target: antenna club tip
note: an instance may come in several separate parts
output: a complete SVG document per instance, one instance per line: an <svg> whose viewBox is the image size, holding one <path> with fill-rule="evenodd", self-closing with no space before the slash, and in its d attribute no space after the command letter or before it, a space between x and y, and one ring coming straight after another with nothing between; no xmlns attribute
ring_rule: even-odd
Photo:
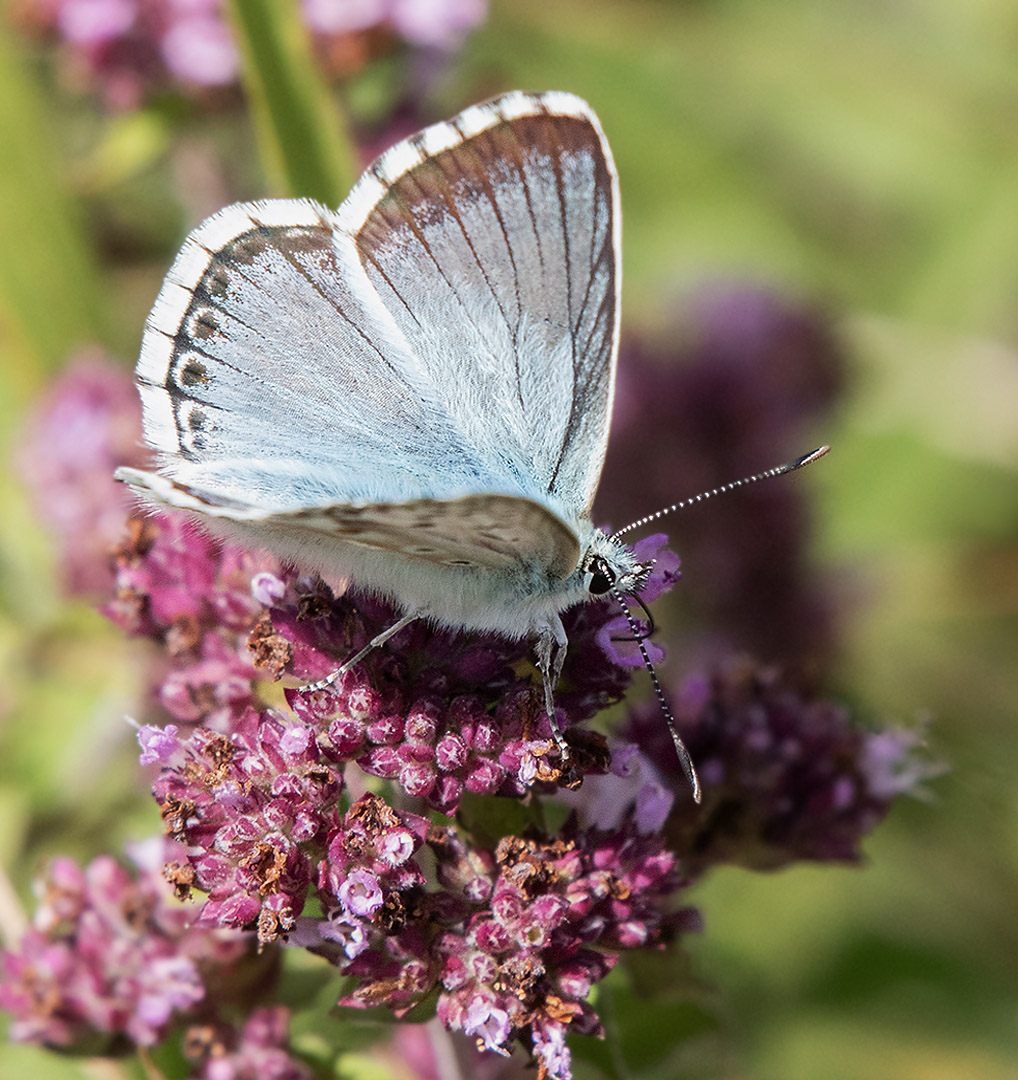
<svg viewBox="0 0 1018 1080"><path fill-rule="evenodd" d="M793 466L799 468L812 463L827 454L830 450L830 445L823 445L797 459Z"/></svg>
<svg viewBox="0 0 1018 1080"><path fill-rule="evenodd" d="M823 445L815 449L774 470L770 475L778 475L795 471L813 462L826 455L830 449L830 445Z"/></svg>
<svg viewBox="0 0 1018 1080"><path fill-rule="evenodd" d="M670 715L666 715L667 724L673 740L680 765L690 788L695 803L700 805L702 798L702 792L697 772L689 752L675 728Z"/></svg>

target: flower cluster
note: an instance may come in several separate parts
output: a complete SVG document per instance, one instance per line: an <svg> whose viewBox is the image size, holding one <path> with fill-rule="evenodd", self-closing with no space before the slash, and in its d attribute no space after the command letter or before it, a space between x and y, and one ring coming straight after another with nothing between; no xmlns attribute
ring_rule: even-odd
<svg viewBox="0 0 1018 1080"><path fill-rule="evenodd" d="M289 930L302 908L313 870L308 849L323 843L328 829L337 825L337 805L343 779L308 750L306 732L269 721L257 726L253 713L248 725L240 725L231 737L200 728L181 740L175 726L142 729L143 762L163 765L154 787L169 834L189 845L185 882L208 893L203 919L238 928L258 925L261 941L273 940ZM248 736L245 727L257 729Z"/></svg>
<svg viewBox="0 0 1018 1080"><path fill-rule="evenodd" d="M113 478L113 470L120 464L142 465L141 426L136 391L123 369L98 349L86 349L72 358L63 376L41 400L19 440L17 463L41 519L47 524L58 543L65 586L70 593L99 597L107 595L113 583L108 552L123 536L124 519L134 499Z"/></svg>
<svg viewBox="0 0 1018 1080"><path fill-rule="evenodd" d="M32 1041L79 1052L111 1053L126 1042L150 1047L164 1038L171 1025L198 1014L206 995L206 979L214 972L223 978L250 958L248 937L220 929L197 929L193 924L193 911L175 900L161 874L165 845L157 843L139 847L135 854L139 864L132 874L109 856L101 856L83 869L68 858L56 858L37 885L39 904L32 923L16 950L0 954L0 1006L12 1014L11 1037L21 1041Z"/></svg>
<svg viewBox="0 0 1018 1080"><path fill-rule="evenodd" d="M287 693L293 711L307 723L326 730L335 754L355 759L369 773L396 781L405 791L450 814L464 793L522 795L535 780L557 780L561 768L542 701L530 673L530 642L511 643L491 636L470 638L420 625L410 626L327 689L308 694ZM587 604L567 612L564 621L570 646L556 700L563 729L587 720L623 695L633 662L626 642L613 640L629 632L627 621L607 604ZM292 649L292 669L305 680L318 679L334 670L345 654L358 649L396 618L388 607L360 597L355 606L335 606L321 619L300 618L301 606L273 607L269 612L274 633L283 636ZM652 536L635 545L637 559L655 564L644 596L656 597L677 580L677 558L664 548L665 537ZM604 767L604 745L589 733L575 732L571 767L586 772Z"/></svg>
<svg viewBox="0 0 1018 1080"><path fill-rule="evenodd" d="M170 91L207 96L236 84L241 59L224 11L224 0L22 0L17 9L22 26L59 43L76 80L100 89L109 108L134 108L146 97ZM453 49L486 18L486 0L302 0L301 13L326 68L338 74L357 69L372 54L401 41L418 49L445 51Z"/></svg>
<svg viewBox="0 0 1018 1080"><path fill-rule="evenodd" d="M634 710L613 748L584 724L622 696L641 657L624 616L610 603L582 604L563 615L570 648L554 701L571 751L567 768L552 737L529 644L410 623L322 690L279 689L283 675L303 684L325 678L397 619L389 605L304 575L271 556L221 544L176 516L133 518L113 557L113 590L105 612L126 631L159 644L155 694L167 716L139 728L142 752L173 848L164 872L181 896L205 895L197 920L156 891L154 875L133 878L103 858L83 872L64 860L56 864L34 927L19 950L6 954L0 1004L15 1015L14 1036L72 1048L155 1043L186 1027L184 1050L201 1080L302 1079L309 1073L286 1047L286 1013L264 1008L235 1028L213 1007L251 979L233 978L231 963L278 963L281 941L319 956L352 980L345 1006L386 1006L400 1016L431 1000L444 1027L502 1055L520 1044L537 1058L540 1076L565 1080L572 1074L566 1035L600 1031L589 993L628 950L658 947L698 926L698 915L682 903L684 885L722 861L766 869L798 859L851 860L894 798L934 772L917 752L918 734L856 730L843 709L808 697L770 668L730 661L711 679L688 678L674 706L677 723L700 772L705 800L694 808L657 705ZM636 557L654 566L642 599L652 601L678 581L678 560L655 535L636 544ZM546 799L571 800L575 813L557 833L547 830ZM113 442L103 429L90 456L77 439L75 454L106 469ZM524 826L495 826L494 795L512 799ZM54 522L88 545L88 523L71 513ZM69 411L89 385L66 391ZM70 457L67 442L56 438L50 451ZM108 425L109 409L83 413Z"/></svg>
<svg viewBox="0 0 1018 1080"><path fill-rule="evenodd" d="M487 0L353 0L302 0L302 10L306 24L313 33L322 37L345 36L386 27L410 44L422 48L449 49L461 43L466 35L482 23L487 15Z"/></svg>
<svg viewBox="0 0 1018 1080"><path fill-rule="evenodd" d="M194 1024L187 1030L184 1047L185 1055L195 1066L188 1080L312 1080L312 1070L292 1055L288 1046L288 1010L281 1007L255 1009L240 1026L223 1023Z"/></svg>
<svg viewBox="0 0 1018 1080"><path fill-rule="evenodd" d="M152 1047L175 1035L182 1039L184 1055L195 1065L190 1080L311 1080L311 1071L289 1052L288 1040L289 1012L282 1007L256 1008L238 1028L226 1016L249 999L252 986L264 995L274 984L278 957L254 955L250 936L194 922L192 908L177 901L160 871L172 845L156 841L139 846L132 852L136 865L129 870L109 856L100 856L83 869L68 858L56 858L36 884L39 902L33 922L15 949L0 953L0 1007L11 1014L10 1037L17 1041L38 1043L70 1053L109 1056L126 1053L136 1046Z"/></svg>
<svg viewBox="0 0 1018 1080"><path fill-rule="evenodd" d="M209 730L255 740L266 763L262 776L273 775L267 746L277 741L278 714L256 711L256 682L276 679L286 672L305 682L323 678L397 618L388 605L366 598L334 597L328 587L281 567L275 560L217 544L189 525L167 516L135 521L130 539L117 551L116 597L105 609L124 629L160 640L175 663L160 685L159 698L176 720L203 725L195 740L208 739ZM286 692L293 716L311 732L312 753L325 769L354 759L368 773L397 782L407 793L452 813L463 793L520 795L536 781L556 781L563 773L529 660L530 642L509 642L490 636L467 638L420 623L404 629L324 690ZM609 604L588 604L567 614L566 627L570 644L557 703L563 728L581 723L623 695L633 660L613 636L629 627ZM677 561L657 535L636 544L637 558L655 562L648 589L655 596L677 580ZM605 767L603 742L590 733L576 733L569 768L583 772ZM203 744L192 751L201 759L210 752ZM190 766L183 782L193 785Z"/></svg>
<svg viewBox="0 0 1018 1080"><path fill-rule="evenodd" d="M530 645L485 639L454 645L455 635L420 626L405 629L325 690L287 692L292 711L256 708L258 676L273 678L286 668L306 679L322 677L394 618L387 606L367 600L332 599L326 588L277 567L273 574L259 561L164 519L147 519L118 554L118 596L108 610L127 628L159 639L174 655L177 665L163 680L159 697L182 724L143 727L140 733L143 765L159 767L153 788L171 836L188 844L191 883L208 894L202 917L230 927L256 927L263 943L290 932L313 883L335 922L334 932L359 941L359 919L385 908L390 921L401 904L400 895L418 884L417 870L404 865L423 834L423 819L396 817L369 859L356 822L387 820L384 803L359 801L343 820L337 811L347 761L449 814L465 793L521 795L535 783L564 779L540 695L528 673L516 674ZM571 648L563 679L561 719L566 730L620 696L628 678L626 668L612 663L598 642L618 619L605 604L577 610L569 625ZM604 768L605 753L596 736L572 734L572 771ZM659 552L652 588L659 591L675 579L675 559L652 537L638 556Z"/></svg>
<svg viewBox="0 0 1018 1080"><path fill-rule="evenodd" d="M245 648L246 638L263 608L252 594L251 581L256 575L278 567L272 557L235 548L223 549L182 517L132 518L127 536L115 550L115 592L102 611L129 634L150 637L160 642L172 665L159 681L158 700L175 720L231 733L254 702L255 657Z"/></svg>
<svg viewBox="0 0 1018 1080"><path fill-rule="evenodd" d="M462 1076L477 1080L527 1080L534 1075L522 1054L506 1057L477 1048L476 1041L460 1032L447 1031L436 1018L426 1023L396 1025L391 1040L386 1046L377 1048L376 1054L389 1068L393 1075L403 1074L421 1080L440 1080L444 1076Z"/></svg>
<svg viewBox="0 0 1018 1080"><path fill-rule="evenodd" d="M432 827L426 842L437 863L439 890L417 895L413 914L399 930L373 934L351 958L323 941L317 949L361 982L342 1003L362 1007L385 1004L402 1014L436 990L438 1016L446 1028L476 1037L479 1047L507 1054L515 1041L522 1041L537 1057L543 1076L570 1076L566 1032L600 1033L598 1018L586 999L593 985L607 975L623 950L655 946L699 925L696 912L674 906L682 884L674 855L664 848L660 835L647 838L628 825L612 833L577 829L574 822L554 837L506 837L489 849L454 828Z"/></svg>
<svg viewBox="0 0 1018 1080"><path fill-rule="evenodd" d="M676 697L672 706L683 738L697 766L703 790L703 805L696 807L678 798L664 828L673 848L682 853L685 872L698 876L714 865L731 863L767 871L797 861L853 862L861 859L860 843L882 820L896 797L913 792L943 769L924 752L922 729L867 731L854 724L847 708L803 694L777 671L745 659L726 662L712 678L689 677ZM639 745L674 790L685 782L656 709L643 707L634 710L622 734Z"/></svg>

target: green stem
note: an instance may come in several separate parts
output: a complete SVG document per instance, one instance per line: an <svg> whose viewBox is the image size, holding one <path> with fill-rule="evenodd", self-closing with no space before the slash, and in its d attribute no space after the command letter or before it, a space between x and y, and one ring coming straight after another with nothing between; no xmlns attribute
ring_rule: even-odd
<svg viewBox="0 0 1018 1080"><path fill-rule="evenodd" d="M312 51L309 36L299 16L296 0L228 0L227 9L243 55L243 81L249 98L266 175L273 189L281 195L309 197L331 206L339 205L355 179L355 154L344 125Z"/></svg>

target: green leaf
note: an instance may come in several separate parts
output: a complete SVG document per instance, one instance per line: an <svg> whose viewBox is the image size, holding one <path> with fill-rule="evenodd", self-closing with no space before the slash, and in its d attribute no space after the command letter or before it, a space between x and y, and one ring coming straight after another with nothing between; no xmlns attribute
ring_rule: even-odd
<svg viewBox="0 0 1018 1080"><path fill-rule="evenodd" d="M461 799L457 813L457 821L460 827L471 835L475 843L493 849L504 836L518 836L533 828L541 829L544 825L541 799L533 798L527 802L509 798L473 794L466 791Z"/></svg>
<svg viewBox="0 0 1018 1080"><path fill-rule="evenodd" d="M331 206L339 205L355 179L354 152L337 109L312 52L308 35L299 17L295 0L228 0L227 9L244 57L242 77L249 97L266 175L278 194L312 198Z"/></svg>
<svg viewBox="0 0 1018 1080"><path fill-rule="evenodd" d="M604 1039L577 1036L569 1040L578 1078L603 1077L613 1080L663 1080L676 1076L696 1075L688 1067L692 1061L706 1061L719 1031L717 1008L711 993L688 978L684 954L672 948L663 952L630 956L644 969L641 976L630 969L630 965L620 965L597 987L595 1007L606 1031Z"/></svg>

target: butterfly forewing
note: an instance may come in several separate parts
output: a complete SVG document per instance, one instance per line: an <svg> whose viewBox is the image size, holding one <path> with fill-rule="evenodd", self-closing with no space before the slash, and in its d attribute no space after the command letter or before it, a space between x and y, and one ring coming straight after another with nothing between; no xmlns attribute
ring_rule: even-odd
<svg viewBox="0 0 1018 1080"><path fill-rule="evenodd" d="M504 467L554 496L577 515L588 512L601 468L610 417L616 346L618 207L614 168L598 124L586 104L566 94L529 95L517 93L468 111L447 124L434 126L381 156L339 213L354 237L365 271L431 380L446 388L446 407L471 445L489 458L493 473Z"/></svg>
<svg viewBox="0 0 1018 1080"><path fill-rule="evenodd" d="M289 202L232 206L194 232L174 266L149 319L138 372L146 408L146 434L176 477L206 483L213 476L226 495L264 501L264 505L289 508L332 500L402 499L475 489L482 462L457 431L407 351L407 345L363 275L348 238L334 228L333 214L309 202ZM287 217L295 224L274 224Z"/></svg>

